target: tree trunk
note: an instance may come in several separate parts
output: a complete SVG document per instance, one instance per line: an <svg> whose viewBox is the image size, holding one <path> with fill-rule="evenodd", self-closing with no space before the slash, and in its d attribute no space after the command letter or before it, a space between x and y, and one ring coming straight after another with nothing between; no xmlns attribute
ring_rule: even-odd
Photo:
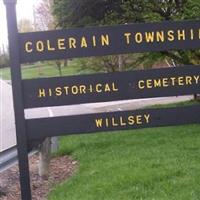
<svg viewBox="0 0 200 200"><path fill-rule="evenodd" d="M57 66L59 72L59 76L62 76L62 70L61 61L57 60L56 62L56 66Z"/></svg>
<svg viewBox="0 0 200 200"><path fill-rule="evenodd" d="M118 55L118 59L119 69L120 72L123 71L123 56L122 55Z"/></svg>
<svg viewBox="0 0 200 200"><path fill-rule="evenodd" d="M39 157L39 176L43 178L44 179L48 179L49 173L50 156L51 150L51 138L46 138L44 142L42 144L40 148Z"/></svg>
<svg viewBox="0 0 200 200"><path fill-rule="evenodd" d="M64 67L67 67L68 65L68 59L65 59L64 62Z"/></svg>
<svg viewBox="0 0 200 200"><path fill-rule="evenodd" d="M59 72L59 76L62 76L62 70L61 65L58 66Z"/></svg>

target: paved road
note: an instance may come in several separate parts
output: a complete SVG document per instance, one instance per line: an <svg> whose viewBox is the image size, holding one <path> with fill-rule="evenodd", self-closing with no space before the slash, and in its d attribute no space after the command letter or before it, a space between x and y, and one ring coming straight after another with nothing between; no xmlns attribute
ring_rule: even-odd
<svg viewBox="0 0 200 200"><path fill-rule="evenodd" d="M67 106L55 107L47 108L27 109L25 113L26 118L39 118L51 116L51 117L56 116L70 115L87 114L85 113L106 112L118 111L127 110L132 110L140 108L151 105L160 104L165 104L184 101L190 100L194 97L190 96L182 96L178 97L172 97L152 98L145 99L129 100L120 101L106 102L100 103L86 104Z"/></svg>
<svg viewBox="0 0 200 200"><path fill-rule="evenodd" d="M87 104L69 106L55 107L47 108L27 109L25 112L25 118L38 118L58 116L67 115L72 115L88 113L103 112L107 112L120 110L124 110L137 109L148 105L159 104L164 104L174 102L178 102L188 100L192 98L192 96L184 96L180 97L175 97L146 99L119 101L103 103ZM0 80L0 92L1 90L0 99L0 129L0 152L9 148L16 144L15 128L14 121L14 116L12 98L12 93L11 86L4 81Z"/></svg>
<svg viewBox="0 0 200 200"><path fill-rule="evenodd" d="M15 146L16 143L15 130L14 115L12 97L12 89L10 85L0 79L0 152L1 152L13 146Z"/></svg>
<svg viewBox="0 0 200 200"><path fill-rule="evenodd" d="M193 99L193 96L189 95L187 96L182 96L176 97L178 96L170 97L163 97L155 98L139 99L133 100L119 101L106 103L101 103L90 105L90 108L92 108L99 112L110 112L118 110L120 111L125 110L133 110L145 107L145 106L158 105L181 102Z"/></svg>

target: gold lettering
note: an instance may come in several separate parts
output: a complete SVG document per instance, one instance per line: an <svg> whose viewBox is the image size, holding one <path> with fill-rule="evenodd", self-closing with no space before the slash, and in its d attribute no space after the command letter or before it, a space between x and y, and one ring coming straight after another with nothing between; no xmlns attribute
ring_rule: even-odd
<svg viewBox="0 0 200 200"><path fill-rule="evenodd" d="M198 84L200 76L194 76L195 82L197 84Z"/></svg>
<svg viewBox="0 0 200 200"><path fill-rule="evenodd" d="M25 48L26 52L30 53L33 52L32 46L32 42L26 42L25 44Z"/></svg>
<svg viewBox="0 0 200 200"><path fill-rule="evenodd" d="M101 42L102 46L106 46L107 45L108 47L110 43L109 38L109 37L106 33L106 35L101 35Z"/></svg>
<svg viewBox="0 0 200 200"><path fill-rule="evenodd" d="M163 85L163 87L168 87L169 86L168 79L169 78L164 78L162 79Z"/></svg>
<svg viewBox="0 0 200 200"><path fill-rule="evenodd" d="M194 30L192 29L190 29L191 40L195 39L194 38Z"/></svg>
<svg viewBox="0 0 200 200"><path fill-rule="evenodd" d="M123 117L120 117L120 125L122 126L126 126L126 124L123 120Z"/></svg>
<svg viewBox="0 0 200 200"><path fill-rule="evenodd" d="M96 37L94 35L92 38L93 46L96 47Z"/></svg>
<svg viewBox="0 0 200 200"><path fill-rule="evenodd" d="M143 39L142 35L139 31L137 34L136 32L135 39L136 43L142 43Z"/></svg>
<svg viewBox="0 0 200 200"><path fill-rule="evenodd" d="M101 128L102 126L102 121L104 120L100 119L95 119L96 126L97 128Z"/></svg>
<svg viewBox="0 0 200 200"><path fill-rule="evenodd" d="M161 79L156 80L155 78L154 83L154 87L161 87Z"/></svg>
<svg viewBox="0 0 200 200"><path fill-rule="evenodd" d="M49 96L52 96L52 89L50 88L49 87L48 92Z"/></svg>
<svg viewBox="0 0 200 200"><path fill-rule="evenodd" d="M39 52L43 52L44 50L44 43L41 41L37 41L36 46L36 50Z"/></svg>
<svg viewBox="0 0 200 200"><path fill-rule="evenodd" d="M171 30L167 32L168 38L168 39L170 42L174 41L175 37L174 36L174 32L175 31Z"/></svg>
<svg viewBox="0 0 200 200"><path fill-rule="evenodd" d="M66 49L65 44L65 39L58 39L58 49L61 50L65 50Z"/></svg>
<svg viewBox="0 0 200 200"><path fill-rule="evenodd" d="M44 97L46 96L45 89L39 89L39 93L38 96L39 98Z"/></svg>
<svg viewBox="0 0 200 200"><path fill-rule="evenodd" d="M48 51L55 51L55 48L51 46L50 40L47 40L47 47Z"/></svg>
<svg viewBox="0 0 200 200"><path fill-rule="evenodd" d="M119 90L116 86L114 82L112 84L112 90L115 92L119 91Z"/></svg>
<svg viewBox="0 0 200 200"><path fill-rule="evenodd" d="M178 77L178 85L184 86L182 85L184 85L183 78L184 77Z"/></svg>
<svg viewBox="0 0 200 200"><path fill-rule="evenodd" d="M111 88L110 90L109 84L106 84L105 87L105 92L111 92Z"/></svg>
<svg viewBox="0 0 200 200"><path fill-rule="evenodd" d="M119 125L115 122L115 118L113 116L112 119L112 126L116 127L117 126Z"/></svg>
<svg viewBox="0 0 200 200"><path fill-rule="evenodd" d="M75 48L76 48L76 39L72 37L70 37L69 40L69 47L70 49Z"/></svg>
<svg viewBox="0 0 200 200"><path fill-rule="evenodd" d="M90 83L89 88L89 90L92 94L93 90L93 87Z"/></svg>
<svg viewBox="0 0 200 200"><path fill-rule="evenodd" d="M164 31L162 31L158 32L160 31L156 32L157 41L160 42L160 41L163 42L165 41L164 35Z"/></svg>
<svg viewBox="0 0 200 200"><path fill-rule="evenodd" d="M148 79L146 80L147 88L152 88L153 87L152 84L152 80L150 79Z"/></svg>
<svg viewBox="0 0 200 200"><path fill-rule="evenodd" d="M136 124L142 124L142 115L137 115L136 118Z"/></svg>
<svg viewBox="0 0 200 200"><path fill-rule="evenodd" d="M139 90L140 89L144 89L145 88L144 83L146 83L142 80L141 79L138 83Z"/></svg>
<svg viewBox="0 0 200 200"><path fill-rule="evenodd" d="M71 91L73 92L71 93L75 95L78 94L79 91L77 86L72 86Z"/></svg>
<svg viewBox="0 0 200 200"><path fill-rule="evenodd" d="M144 117L147 124L150 122L150 114L144 114Z"/></svg>
<svg viewBox="0 0 200 200"><path fill-rule="evenodd" d="M174 77L172 77L170 78L172 82L172 86L175 86L175 82L176 78Z"/></svg>
<svg viewBox="0 0 200 200"><path fill-rule="evenodd" d="M178 40L185 40L185 30L178 30Z"/></svg>
<svg viewBox="0 0 200 200"><path fill-rule="evenodd" d="M97 84L96 87L96 91L97 93L101 93L102 91L102 84Z"/></svg>
<svg viewBox="0 0 200 200"><path fill-rule="evenodd" d="M154 42L154 32L145 32L145 37L147 42Z"/></svg>
<svg viewBox="0 0 200 200"><path fill-rule="evenodd" d="M192 85L192 77L190 76L186 76L185 80L186 78L186 85Z"/></svg>
<svg viewBox="0 0 200 200"><path fill-rule="evenodd" d="M130 44L130 39L131 33L124 33L124 35L126 39L126 43L129 44Z"/></svg>
<svg viewBox="0 0 200 200"><path fill-rule="evenodd" d="M61 87L57 87L56 89L55 87L56 96L61 96L62 94L62 88Z"/></svg>
<svg viewBox="0 0 200 200"><path fill-rule="evenodd" d="M80 94L86 94L86 86L84 85L80 85L79 90L80 88Z"/></svg>
<svg viewBox="0 0 200 200"><path fill-rule="evenodd" d="M135 121L134 120L134 116L129 116L128 119L128 124L130 125L134 125Z"/></svg>
<svg viewBox="0 0 200 200"><path fill-rule="evenodd" d="M109 127L109 123L108 118L105 119L106 125L106 127Z"/></svg>
<svg viewBox="0 0 200 200"><path fill-rule="evenodd" d="M69 87L67 86L64 87L65 93L67 96L69 93Z"/></svg>
<svg viewBox="0 0 200 200"><path fill-rule="evenodd" d="M199 30L199 40L200 38L200 28Z"/></svg>
<svg viewBox="0 0 200 200"><path fill-rule="evenodd" d="M81 42L81 48L87 48L88 47L87 42L85 37L82 37Z"/></svg>

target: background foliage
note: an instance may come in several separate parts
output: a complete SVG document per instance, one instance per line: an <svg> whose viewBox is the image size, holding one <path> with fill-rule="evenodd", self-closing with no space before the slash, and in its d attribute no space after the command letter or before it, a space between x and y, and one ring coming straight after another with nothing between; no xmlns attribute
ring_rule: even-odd
<svg viewBox="0 0 200 200"><path fill-rule="evenodd" d="M54 9L54 14L57 20L57 26L62 28L77 27L91 26L98 25L109 25L130 23L145 22L158 22L168 20L174 21L179 20L189 20L200 19L200 0L94 0L54 0L53 11ZM147 66L152 67L155 63L160 62L164 63L165 62L169 65L174 65L178 66L185 65L195 65L200 64L200 50L190 51L178 50L180 51L165 51L153 53L144 53L137 56L132 59L125 60L123 64L125 69L128 67L127 62L132 61L132 66L141 66L145 67ZM110 59L115 61L117 58L115 55L114 58L110 57L107 57L108 63L111 63ZM115 72L117 70L115 62L108 71L114 71L111 69L115 68ZM99 69L97 66L96 68L97 72ZM103 60L106 58L102 58Z"/></svg>

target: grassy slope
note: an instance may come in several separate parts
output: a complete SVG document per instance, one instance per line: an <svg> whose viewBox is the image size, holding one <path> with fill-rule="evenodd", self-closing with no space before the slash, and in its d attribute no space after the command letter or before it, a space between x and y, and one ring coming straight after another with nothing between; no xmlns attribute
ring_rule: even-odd
<svg viewBox="0 0 200 200"><path fill-rule="evenodd" d="M49 200L130 200L134 199L157 200L200 200L200 135L200 125L185 126L162 128L158 128L118 132L114 134L103 133L86 136L71 136L62 138L59 154L70 154L81 163L76 175L68 181L56 187L49 197ZM42 65L40 73L37 66L28 67L23 67L23 78L30 78L58 76L58 71L54 66L48 65ZM77 73L77 68L76 63L70 63L70 66L63 69L63 75L71 75ZM8 68L0 71L4 79L9 79L10 77Z"/></svg>
<svg viewBox="0 0 200 200"><path fill-rule="evenodd" d="M60 147L59 154L70 154L81 163L76 174L68 181L56 187L50 195L48 200L130 200L134 199L143 200L141 199L150 200L196 200L200 198L200 125L189 125L187 126L170 127L162 128L145 129L130 131L116 132L116 134L110 134L106 133L83 136L71 136L62 138Z"/></svg>
<svg viewBox="0 0 200 200"><path fill-rule="evenodd" d="M149 200L200 200L200 194L200 125L188 125L184 126L146 129L127 131L120 131L113 133L106 133L82 136L70 136L62 138L58 155L68 154L72 155L74 159L78 160L80 164L79 168L74 176L68 181L55 187L49 196L49 200L94 200ZM152 107L171 107L195 105L199 102L190 101L167 105L156 105Z"/></svg>
<svg viewBox="0 0 200 200"><path fill-rule="evenodd" d="M195 100L191 100L187 101L184 101L176 103L166 104L157 104L152 106L148 106L144 107L148 109L149 108L170 108L168 107L172 108L177 107L189 106L196 105L200 105L200 102Z"/></svg>
<svg viewBox="0 0 200 200"><path fill-rule="evenodd" d="M25 79L39 78L46 77L52 77L59 76L59 72L56 66L51 64L51 65L47 63L42 64L38 63L33 64L35 65L22 66L22 78ZM79 71L80 71L78 64L76 60L72 60L74 61L69 61L69 62L68 66L62 68L63 77L65 75L74 75L80 73ZM0 69L0 77L1 77L6 80L10 80L10 68L2 68L4 69ZM91 73L88 71L84 71L84 73ZM83 73L83 71L80 72Z"/></svg>

